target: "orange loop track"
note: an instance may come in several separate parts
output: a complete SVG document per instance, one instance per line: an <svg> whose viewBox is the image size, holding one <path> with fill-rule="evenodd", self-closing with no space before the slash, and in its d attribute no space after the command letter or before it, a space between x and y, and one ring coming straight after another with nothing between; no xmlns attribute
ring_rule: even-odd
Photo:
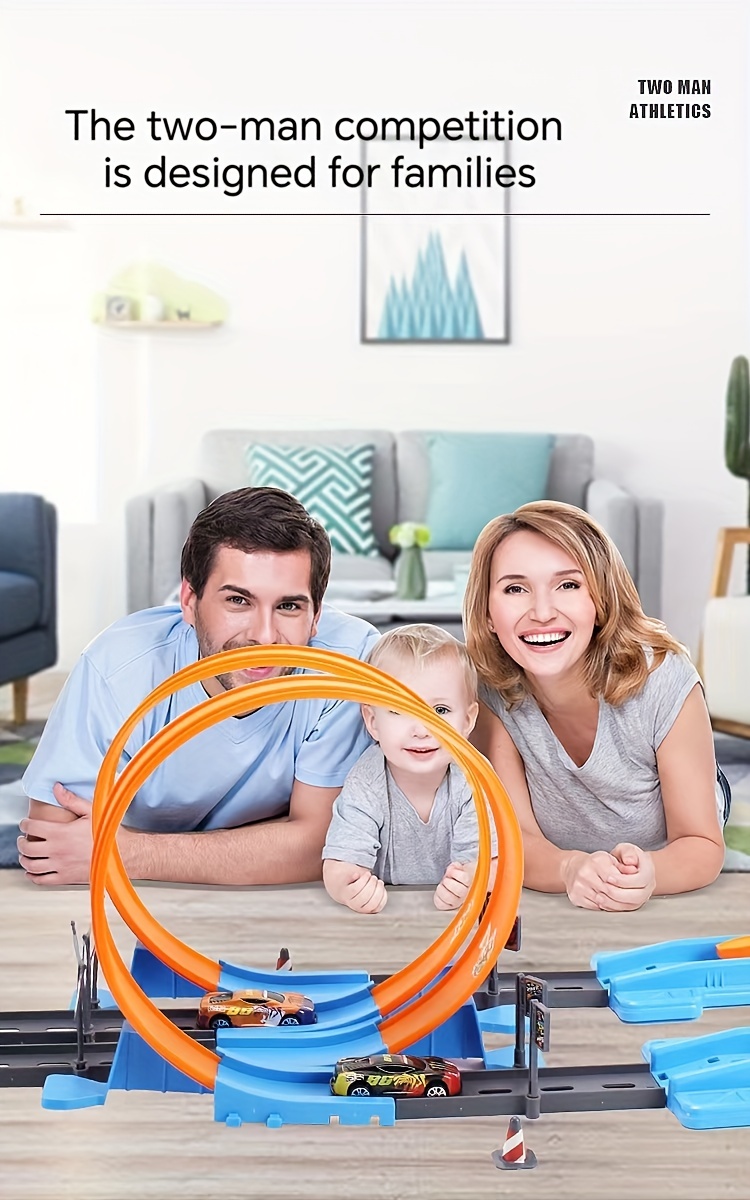
<svg viewBox="0 0 750 1200"><path fill-rule="evenodd" d="M479 854L474 879L462 908L438 938L413 962L373 990L373 996L384 1019L379 1031L390 1050L402 1049L428 1033L452 1015L486 978L506 941L516 913L522 882L522 849L520 832L508 796L488 762L418 696L383 672L343 655L301 647L269 646L230 651L204 659L179 672L155 689L123 724L106 754L96 785L92 816L94 839L91 868L92 928L105 979L123 1012L138 1033L170 1063L206 1087L213 1088L219 1057L175 1027L136 984L118 952L108 924L105 906L106 892L131 930L159 958L179 974L212 991L219 984L219 964L189 948L162 927L143 905L126 874L115 842L117 831L132 797L156 767L187 740L221 720L270 703L298 699L327 698L393 706L422 720L460 765L478 802ZM165 727L141 747L114 781L122 752L137 724L150 709L181 687L218 674L259 665L288 665L292 658L296 665L327 675L295 675L252 683L203 701ZM479 927L465 945L484 904L491 861L489 808L498 833L498 851L502 867ZM463 950L450 969L421 998L417 994L432 983L463 945Z"/></svg>

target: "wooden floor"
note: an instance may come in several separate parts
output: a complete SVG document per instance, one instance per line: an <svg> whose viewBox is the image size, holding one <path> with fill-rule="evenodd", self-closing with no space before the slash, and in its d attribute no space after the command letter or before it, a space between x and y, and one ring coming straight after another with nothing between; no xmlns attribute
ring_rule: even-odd
<svg viewBox="0 0 750 1200"><path fill-rule="evenodd" d="M611 1200L709 1200L750 1196L750 1129L688 1133L668 1111L548 1116L525 1124L526 1138L541 1164L535 1171L500 1173L489 1156L503 1142L505 1118L405 1122L390 1128L244 1126L233 1130L212 1122L212 1097L112 1092L103 1108L66 1113L42 1111L39 1090L0 1089L1 1195L9 1200L43 1200L69 1196L79 1200L213 1200L370 1197L385 1200L518 1196ZM145 884L140 891L151 910L175 934L209 955L256 966L273 966L279 945L289 945L295 966L313 969L366 967L375 973L398 969L423 949L445 924L426 890L393 889L384 913L365 918L333 905L318 886L235 890ZM613 915L574 910L564 898L524 893L522 953L502 955L501 969L587 969L594 950L624 948L679 937L735 934L749 929L750 877L730 874L702 893L650 902L640 913ZM69 920L88 927L88 897L85 889L36 890L18 872L0 872L0 1010L67 1007L75 979ZM647 1038L698 1034L748 1023L748 1009L709 1011L700 1022L679 1026L640 1027L623 1025L608 1010L554 1011L549 1066L641 1062L640 1047ZM113 923L123 952L132 946L132 936L117 919Z"/></svg>

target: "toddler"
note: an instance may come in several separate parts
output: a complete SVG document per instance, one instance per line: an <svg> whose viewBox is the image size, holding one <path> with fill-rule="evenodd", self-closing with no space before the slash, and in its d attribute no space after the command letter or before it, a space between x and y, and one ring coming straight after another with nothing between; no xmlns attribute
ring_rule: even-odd
<svg viewBox="0 0 750 1200"><path fill-rule="evenodd" d="M461 904L470 885L478 850L478 829L475 805L465 777L433 734L417 718L385 708L362 705L365 726L377 744L369 748L350 771L334 806L323 854L323 880L330 897L360 913L378 913L387 903L385 884L437 884L433 901L438 909L454 909ZM410 688L466 738L474 727L478 712L476 672L464 645L439 627L414 624L391 630L376 643L367 660Z"/></svg>

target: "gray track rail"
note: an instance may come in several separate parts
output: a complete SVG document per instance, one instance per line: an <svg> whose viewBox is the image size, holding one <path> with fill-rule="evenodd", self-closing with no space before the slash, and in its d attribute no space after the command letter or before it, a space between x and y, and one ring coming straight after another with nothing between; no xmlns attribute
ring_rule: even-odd
<svg viewBox="0 0 750 1200"><path fill-rule="evenodd" d="M42 1086L48 1073L76 1074L106 1082L125 1016L119 1009L94 1007L90 1013L90 1026L84 1039L86 1065L78 1071L75 1012L70 1010L0 1012L0 1086ZM645 1065L584 1069L540 1068L539 1072L539 1108L545 1112L664 1107L665 1096ZM463 1091L460 1097L429 1099L396 1096L396 1114L399 1119L476 1115L508 1115L524 1110L529 1076L525 1070L497 1071L468 1071L462 1073ZM537 973L546 986L546 1006L551 1009L608 1006L608 994L591 971ZM473 997L479 1011L503 1005L516 1004L516 972L506 972L492 977ZM196 1006L163 1010L177 1026L208 1046L215 1046L215 1033L195 1029L196 1010ZM374 976L374 984L389 976Z"/></svg>
<svg viewBox="0 0 750 1200"><path fill-rule="evenodd" d="M54 1010L43 1012L33 1012L25 1011L0 1013L0 1054L3 1048L26 1043L66 1044L76 1037L75 1014L73 1010ZM116 1041L125 1019L120 1010L111 1008L91 1008L92 1035L86 1041L112 1040ZM167 1009L166 1013L175 1024L187 1031L195 1028L196 1007Z"/></svg>
<svg viewBox="0 0 750 1200"><path fill-rule="evenodd" d="M586 1068L541 1068L538 1073L540 1113L581 1112L663 1108L666 1104L666 1092L654 1079L646 1063ZM395 1097L396 1118L400 1120L445 1117L512 1115L525 1113L529 1079L528 1072L523 1070L462 1071L462 1094L456 1097L438 1098Z"/></svg>
<svg viewBox="0 0 750 1200"><path fill-rule="evenodd" d="M666 1104L666 1093L656 1082L645 1064L587 1068L541 1068L538 1074L538 1109L541 1114L577 1111L582 1112L662 1108ZM438 1098L394 1097L397 1120L481 1116L513 1115L526 1112L529 1074L521 1070L476 1070L462 1072L462 1094L456 1097ZM116 1035L112 1041L98 1041L87 1046L85 1069L76 1071L76 1045L74 1037L67 1045L25 1043L4 1049L0 1054L0 1086L42 1087L49 1074L68 1074L105 1082L108 1078L117 1043ZM211 1031L194 1031L194 1036L208 1045L215 1044Z"/></svg>
<svg viewBox="0 0 750 1200"><path fill-rule="evenodd" d="M546 1008L557 1009L608 1007L609 993L599 982L594 971L577 971L573 972L528 972L546 984ZM493 981L492 976L474 996L477 1009L482 1010L499 1005L515 1005L517 972L497 973ZM497 990L491 990L495 985Z"/></svg>
<svg viewBox="0 0 750 1200"><path fill-rule="evenodd" d="M42 1087L48 1074L71 1074L103 1082L107 1081L124 1020L122 1014L115 1010L92 1010L93 1030L84 1047L84 1067L77 1069L78 1049L74 1019L71 1012L36 1014L0 1014L0 1087ZM170 1017L194 1039L210 1047L215 1048L215 1035L212 1030L195 1030L195 1010L171 1010ZM9 1019L15 1016L24 1016L24 1029L12 1029Z"/></svg>
<svg viewBox="0 0 750 1200"><path fill-rule="evenodd" d="M552 972L535 972L528 972L547 984L546 1006L551 1009L558 1009L607 1007L609 1002L608 991L599 982L594 971ZM516 979L518 971L498 973L484 984L473 996L478 1011L502 1005L514 1005L516 998ZM385 975L372 976L374 984L387 980L391 976Z"/></svg>

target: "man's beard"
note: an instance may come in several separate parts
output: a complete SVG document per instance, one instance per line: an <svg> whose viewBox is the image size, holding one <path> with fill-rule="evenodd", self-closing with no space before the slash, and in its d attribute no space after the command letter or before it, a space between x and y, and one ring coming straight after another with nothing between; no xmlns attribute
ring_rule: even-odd
<svg viewBox="0 0 750 1200"><path fill-rule="evenodd" d="M259 642L246 642L230 639L222 645L214 645L208 637L196 612L194 628L198 644L200 658L204 659L220 652L259 647ZM247 686L253 682L262 682L261 680L251 681L241 677L237 672L227 672L214 676L225 691L230 691L241 686ZM269 679L284 676L294 672L294 667L274 668L274 674L265 678Z"/></svg>

